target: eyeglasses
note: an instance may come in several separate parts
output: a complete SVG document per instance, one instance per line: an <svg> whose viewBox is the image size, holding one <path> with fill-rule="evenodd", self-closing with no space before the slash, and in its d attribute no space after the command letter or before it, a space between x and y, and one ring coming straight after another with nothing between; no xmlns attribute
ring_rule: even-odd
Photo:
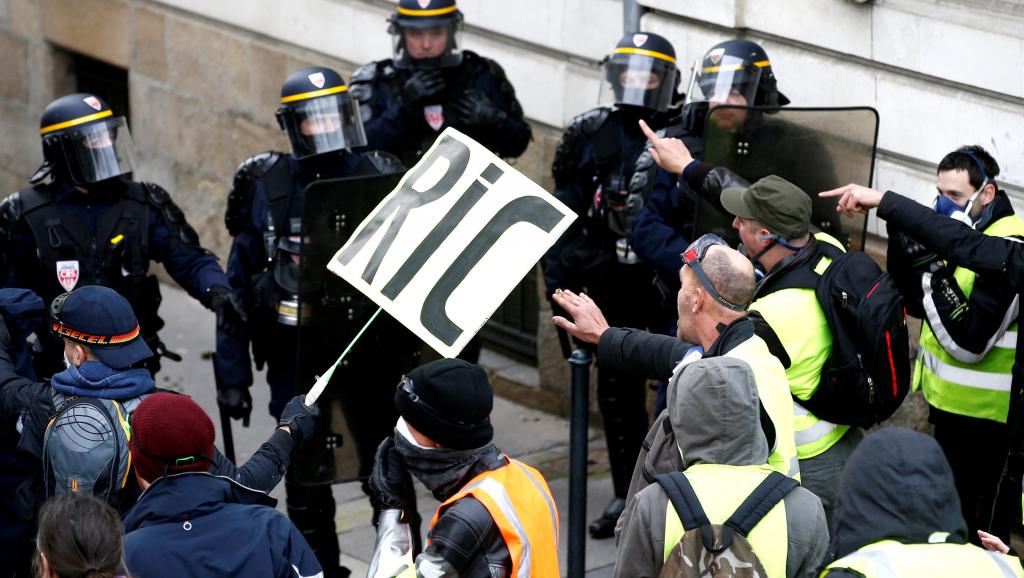
<svg viewBox="0 0 1024 578"><path fill-rule="evenodd" d="M731 302L721 296L703 270L700 263L706 255L709 249L713 246L718 245L729 248L728 244L719 236L710 233L703 235L691 244L684 252L682 256L685 265L691 267L698 280L712 298L725 307L733 311L746 311L746 304L738 305Z"/></svg>

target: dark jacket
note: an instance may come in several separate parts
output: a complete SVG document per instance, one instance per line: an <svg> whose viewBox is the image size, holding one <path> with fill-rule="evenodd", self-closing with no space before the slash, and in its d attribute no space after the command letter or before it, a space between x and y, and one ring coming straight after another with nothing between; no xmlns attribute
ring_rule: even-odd
<svg viewBox="0 0 1024 578"><path fill-rule="evenodd" d="M522 109L515 96L515 92L499 63L463 49L461 62L458 66L440 69L447 86L442 92L416 105L409 105L403 91L403 85L413 71L396 69L390 59L370 63L361 67L353 74L350 92L360 103L369 148L387 151L396 155L408 166L415 164L445 127L451 126L469 135L500 157L517 157L524 152L531 138L531 127L524 119ZM505 112L506 118L496 124L484 126L470 126L457 116L454 105L458 98L470 90L481 92L495 106ZM435 129L428 124L426 107L438 106L442 124Z"/></svg>
<svg viewBox="0 0 1024 578"><path fill-rule="evenodd" d="M190 472L158 478L142 495L125 519L125 557L129 573L140 578L152 578L190 576L195 578L234 576L280 578L310 578L321 575L321 568L307 542L287 518L275 510L276 500L261 492L250 489L226 477Z"/></svg>
<svg viewBox="0 0 1024 578"><path fill-rule="evenodd" d="M829 561L843 557L869 544L884 540L891 540L906 544L927 544L934 533L948 533L945 542L963 544L967 542L967 531L951 469L939 445L930 437L902 428L886 428L865 437L846 464L840 481L839 504L833 523ZM848 571L830 571L829 576L860 576Z"/></svg>

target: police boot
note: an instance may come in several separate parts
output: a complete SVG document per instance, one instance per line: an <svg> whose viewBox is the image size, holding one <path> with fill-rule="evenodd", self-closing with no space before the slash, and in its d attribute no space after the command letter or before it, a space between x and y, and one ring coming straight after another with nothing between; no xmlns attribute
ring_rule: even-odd
<svg viewBox="0 0 1024 578"><path fill-rule="evenodd" d="M643 378L599 368L597 389L598 403L603 419L613 487L615 497L609 504L600 518L590 524L589 530L594 539L612 538L617 520L623 509L632 473L647 431L646 390Z"/></svg>
<svg viewBox="0 0 1024 578"><path fill-rule="evenodd" d="M307 541L323 569L323 578L346 578L350 573L349 569L339 565L340 551L334 522L335 504L330 485L305 486L285 480L286 506L289 518Z"/></svg>

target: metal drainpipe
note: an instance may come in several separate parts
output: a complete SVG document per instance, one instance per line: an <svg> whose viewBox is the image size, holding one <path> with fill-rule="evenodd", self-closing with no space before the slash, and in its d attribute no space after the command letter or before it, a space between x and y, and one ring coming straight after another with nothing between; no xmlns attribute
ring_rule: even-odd
<svg viewBox="0 0 1024 578"><path fill-rule="evenodd" d="M645 10L639 3L638 0L623 0L623 26L624 34L630 34L640 31L640 25L641 17Z"/></svg>

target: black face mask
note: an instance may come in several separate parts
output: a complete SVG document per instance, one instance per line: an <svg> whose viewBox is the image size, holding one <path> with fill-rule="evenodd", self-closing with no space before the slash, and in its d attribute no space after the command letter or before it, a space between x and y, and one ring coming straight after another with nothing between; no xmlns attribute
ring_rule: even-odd
<svg viewBox="0 0 1024 578"><path fill-rule="evenodd" d="M400 454L408 471L430 489L436 499L443 502L457 492L463 485L473 466L482 459L499 454L493 442L479 448L467 450L453 450L444 448L430 449L421 448L411 443L402 434L396 434L394 438L396 448Z"/></svg>

